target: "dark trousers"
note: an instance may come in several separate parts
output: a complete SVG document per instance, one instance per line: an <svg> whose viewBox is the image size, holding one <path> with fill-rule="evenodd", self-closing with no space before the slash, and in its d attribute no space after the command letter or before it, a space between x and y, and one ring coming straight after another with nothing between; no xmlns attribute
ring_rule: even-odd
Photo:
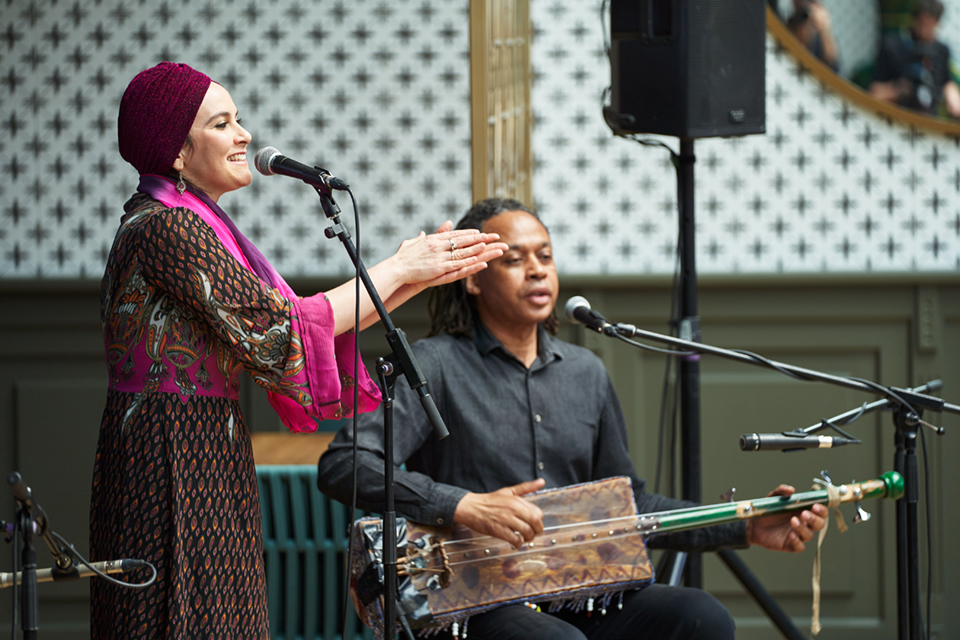
<svg viewBox="0 0 960 640"><path fill-rule="evenodd" d="M732 640L735 634L735 625L728 612L716 598L702 590L653 584L643 589L624 593L622 610L617 607L620 598L614 597L604 616L596 609L589 617L585 611L576 612L564 611L553 613L538 612L521 604L504 606L470 618L467 624L467 640Z"/></svg>

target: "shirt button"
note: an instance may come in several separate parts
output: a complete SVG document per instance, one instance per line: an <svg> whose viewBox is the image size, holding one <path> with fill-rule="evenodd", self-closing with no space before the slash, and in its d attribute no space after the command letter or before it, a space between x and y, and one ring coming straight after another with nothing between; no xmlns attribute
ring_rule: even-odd
<svg viewBox="0 0 960 640"><path fill-rule="evenodd" d="M543 462L539 462L538 464L538 468L539 470L543 470L544 468L544 464Z"/></svg>
<svg viewBox="0 0 960 640"><path fill-rule="evenodd" d="M441 525L443 525L445 521L444 520L442 517L438 517L437 519L437 523Z"/></svg>
<svg viewBox="0 0 960 640"><path fill-rule="evenodd" d="M535 414L534 419L535 423L540 423L542 420L542 418L540 414Z"/></svg>

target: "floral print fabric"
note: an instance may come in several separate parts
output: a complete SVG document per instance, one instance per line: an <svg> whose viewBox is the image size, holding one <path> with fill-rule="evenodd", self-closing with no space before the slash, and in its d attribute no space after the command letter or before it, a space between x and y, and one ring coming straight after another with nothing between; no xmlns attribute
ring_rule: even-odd
<svg viewBox="0 0 960 640"><path fill-rule="evenodd" d="M91 518L91 554L95 560L131 558L151 561L158 569L158 581L146 590L122 589L102 580L92 581L92 638L234 637L263 638L268 636L260 514L250 439L237 402L238 378L241 371L300 412L293 430L315 430L315 418L337 418L352 414L352 334L334 344L332 310L322 294L300 300L264 283L225 249L216 232L195 212L185 208L169 208L141 193L128 201L102 283L101 304L109 386L95 463ZM380 397L362 369L360 411L375 407ZM143 582L147 570L123 577L130 582Z"/></svg>

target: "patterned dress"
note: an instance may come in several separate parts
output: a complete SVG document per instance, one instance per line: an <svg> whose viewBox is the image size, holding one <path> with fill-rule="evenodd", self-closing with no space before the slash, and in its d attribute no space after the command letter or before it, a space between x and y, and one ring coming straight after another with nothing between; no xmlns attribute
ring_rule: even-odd
<svg viewBox="0 0 960 640"><path fill-rule="evenodd" d="M91 514L91 554L94 560L131 558L148 560L158 568L157 583L146 589L120 588L100 579L92 581L91 637L95 639L170 638L268 638L260 511L250 438L238 405L238 374L244 370L268 390L291 398L311 416L334 417L349 414L353 380L340 369L341 396L317 398L307 377L310 356L303 347L308 334L317 335L316 320L297 316L317 309L332 339L332 316L323 295L293 302L259 279L228 252L209 225L188 208L169 208L139 193L127 203L101 287L102 318L110 383L96 455ZM150 572L143 570L122 578L128 582L143 582Z"/></svg>

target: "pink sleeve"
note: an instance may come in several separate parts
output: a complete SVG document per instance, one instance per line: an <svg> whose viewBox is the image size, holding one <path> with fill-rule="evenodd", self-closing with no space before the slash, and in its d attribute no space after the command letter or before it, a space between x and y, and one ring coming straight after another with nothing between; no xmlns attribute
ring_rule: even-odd
<svg viewBox="0 0 960 640"><path fill-rule="evenodd" d="M316 420L337 419L353 416L354 384L359 384L359 413L371 411L381 403L381 393L361 362L359 372L354 371L354 351L356 347L356 334L352 332L334 337L334 320L331 306L322 292L310 297L292 300L291 334L300 336L303 352L302 365L291 376L305 383L312 401L311 405L304 407L286 396L272 392L268 394L270 403L280 416L285 425L293 432L316 431Z"/></svg>

